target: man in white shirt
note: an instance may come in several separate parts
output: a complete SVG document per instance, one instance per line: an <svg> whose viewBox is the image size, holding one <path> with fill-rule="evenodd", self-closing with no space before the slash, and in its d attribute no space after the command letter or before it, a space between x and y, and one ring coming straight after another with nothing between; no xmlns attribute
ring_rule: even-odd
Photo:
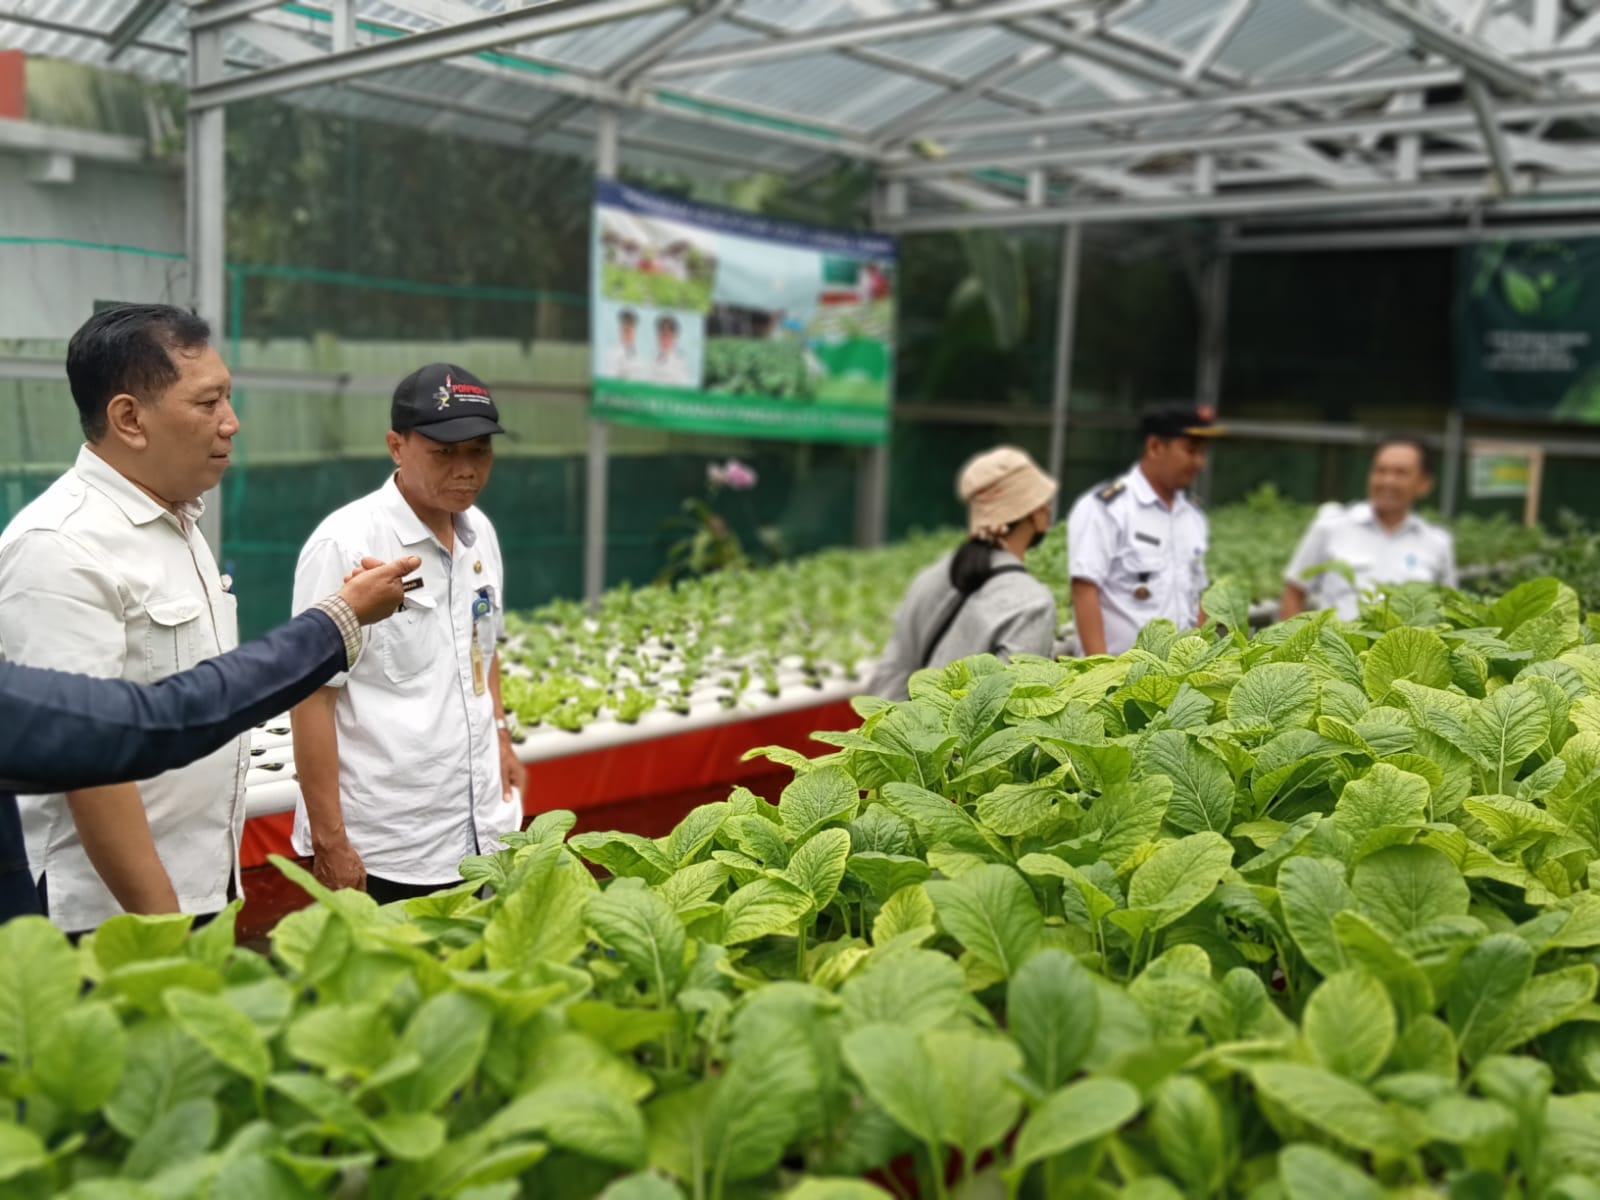
<svg viewBox="0 0 1600 1200"><path fill-rule="evenodd" d="M637 313L631 309L623 309L618 315L618 328L619 344L610 352L603 377L623 381L638 380L644 375L644 361L638 350L637 330L639 321Z"/></svg>
<svg viewBox="0 0 1600 1200"><path fill-rule="evenodd" d="M294 757L302 795L295 815L294 846L300 854L313 854L315 875L327 886L363 888L385 904L459 883L462 859L500 848L499 837L520 827L522 813L515 799L522 771L513 750L502 704L497 646L504 629L504 572L496 531L474 502L491 475L494 436L504 432L490 391L460 367L437 362L403 379L394 393L387 445L397 470L381 488L333 513L315 530L300 553L293 590L296 612L316 601L363 556L419 555L423 566L399 614L373 631L370 650L352 670L302 703L292 713Z"/></svg>
<svg viewBox="0 0 1600 1200"><path fill-rule="evenodd" d="M167 305L126 305L97 314L78 330L67 347L67 376L87 441L72 468L14 518L0 537L0 659L147 685L238 645L236 605L196 524L203 510L201 495L222 479L240 424L231 406L231 374L209 341L209 326L195 315ZM28 856L52 921L65 930L83 932L122 912L215 914L236 894L247 743L239 738L189 766L143 781L21 800Z"/></svg>
<svg viewBox="0 0 1600 1200"><path fill-rule="evenodd" d="M1284 591L1280 603L1280 619L1287 620L1312 607L1336 609L1342 620L1358 617L1360 595L1381 585L1420 581L1455 586L1457 580L1452 534L1419 518L1413 508L1433 487L1430 453L1420 440L1396 436L1379 444L1368 477L1368 501L1345 506L1334 504L1324 506L1298 546L1286 570ZM1344 564L1354 581L1337 570L1313 571L1331 564Z"/></svg>
<svg viewBox="0 0 1600 1200"><path fill-rule="evenodd" d="M679 348L680 328L677 319L670 315L663 315L656 320L657 354L650 373L651 382L667 386L688 387L694 386L688 366Z"/></svg>
<svg viewBox="0 0 1600 1200"><path fill-rule="evenodd" d="M1144 451L1139 462L1122 477L1084 493L1075 503L1068 517L1068 553L1076 635L1084 655L1120 654L1132 648L1143 625L1165 617L1182 630L1202 625L1201 597L1208 584L1205 560L1209 535L1205 515L1186 493L1205 465L1209 440L1222 434L1210 413L1196 408L1163 408L1144 415L1141 424Z"/></svg>

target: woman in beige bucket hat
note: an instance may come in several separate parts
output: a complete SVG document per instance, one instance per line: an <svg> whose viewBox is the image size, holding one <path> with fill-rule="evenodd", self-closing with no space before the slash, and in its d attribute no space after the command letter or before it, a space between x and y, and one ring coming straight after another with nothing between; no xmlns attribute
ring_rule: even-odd
<svg viewBox="0 0 1600 1200"><path fill-rule="evenodd" d="M1023 560L1048 532L1058 484L1021 449L1004 445L975 456L958 473L958 493L968 507L968 541L915 578L897 612L892 640L868 681L868 693L892 700L907 699L910 676L924 667L940 667L970 655L988 653L1006 659L1019 654L1049 656L1057 630L1057 608L1051 591L1028 573Z"/></svg>

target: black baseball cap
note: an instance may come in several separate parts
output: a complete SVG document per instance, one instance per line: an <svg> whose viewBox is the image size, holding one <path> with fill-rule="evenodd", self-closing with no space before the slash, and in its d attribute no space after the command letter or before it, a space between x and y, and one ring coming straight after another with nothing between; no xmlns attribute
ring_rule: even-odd
<svg viewBox="0 0 1600 1200"><path fill-rule="evenodd" d="M484 436L507 433L499 422L498 409L488 389L476 376L454 364L434 363L423 367L404 378L396 387L391 406L391 429L401 433L413 431L439 443L458 443Z"/></svg>
<svg viewBox="0 0 1600 1200"><path fill-rule="evenodd" d="M1166 439L1181 437L1215 438L1225 435L1228 430L1216 424L1215 411L1206 407L1171 405L1148 410L1142 415L1140 429L1141 438L1156 437Z"/></svg>

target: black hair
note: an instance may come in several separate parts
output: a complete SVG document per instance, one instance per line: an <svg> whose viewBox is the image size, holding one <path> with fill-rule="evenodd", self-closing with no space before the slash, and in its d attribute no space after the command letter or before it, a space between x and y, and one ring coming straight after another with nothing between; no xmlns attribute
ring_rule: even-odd
<svg viewBox="0 0 1600 1200"><path fill-rule="evenodd" d="M1413 448L1418 455L1423 475L1430 478L1434 476L1433 465L1433 454L1429 446L1420 438L1414 435L1395 434L1381 437L1374 451L1374 458L1385 449L1392 446L1403 446Z"/></svg>
<svg viewBox="0 0 1600 1200"><path fill-rule="evenodd" d="M637 326L639 318L636 312L631 309L622 309L618 315L619 323L625 326Z"/></svg>
<svg viewBox="0 0 1600 1200"><path fill-rule="evenodd" d="M676 335L679 331L679 324L676 318L670 315L662 315L657 319L656 326L658 332L670 332Z"/></svg>
<svg viewBox="0 0 1600 1200"><path fill-rule="evenodd" d="M209 323L192 312L166 304L131 304L112 307L95 314L74 333L67 348L66 371L84 435L91 442L98 442L108 431L108 404L117 394L131 394L148 404L179 379L180 373L171 356L171 350L192 350L210 343Z"/></svg>
<svg viewBox="0 0 1600 1200"><path fill-rule="evenodd" d="M949 582L963 596L970 595L983 585L994 572L992 560L993 552L997 547L997 541L973 535L960 546L952 558L949 571ZM1001 537L1008 536L1025 517L1006 525L1000 532Z"/></svg>
<svg viewBox="0 0 1600 1200"><path fill-rule="evenodd" d="M963 596L970 595L983 585L992 572L992 553L995 547L993 543L973 536L963 543L952 558L949 571L950 584Z"/></svg>

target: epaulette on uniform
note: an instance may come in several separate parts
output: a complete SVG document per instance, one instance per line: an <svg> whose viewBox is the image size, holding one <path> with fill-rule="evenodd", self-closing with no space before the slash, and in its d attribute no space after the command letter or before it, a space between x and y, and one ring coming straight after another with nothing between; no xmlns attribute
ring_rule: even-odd
<svg viewBox="0 0 1600 1200"><path fill-rule="evenodd" d="M1109 504L1125 491L1127 486L1125 481L1119 480L1112 482L1096 491L1097 498L1103 503Z"/></svg>

